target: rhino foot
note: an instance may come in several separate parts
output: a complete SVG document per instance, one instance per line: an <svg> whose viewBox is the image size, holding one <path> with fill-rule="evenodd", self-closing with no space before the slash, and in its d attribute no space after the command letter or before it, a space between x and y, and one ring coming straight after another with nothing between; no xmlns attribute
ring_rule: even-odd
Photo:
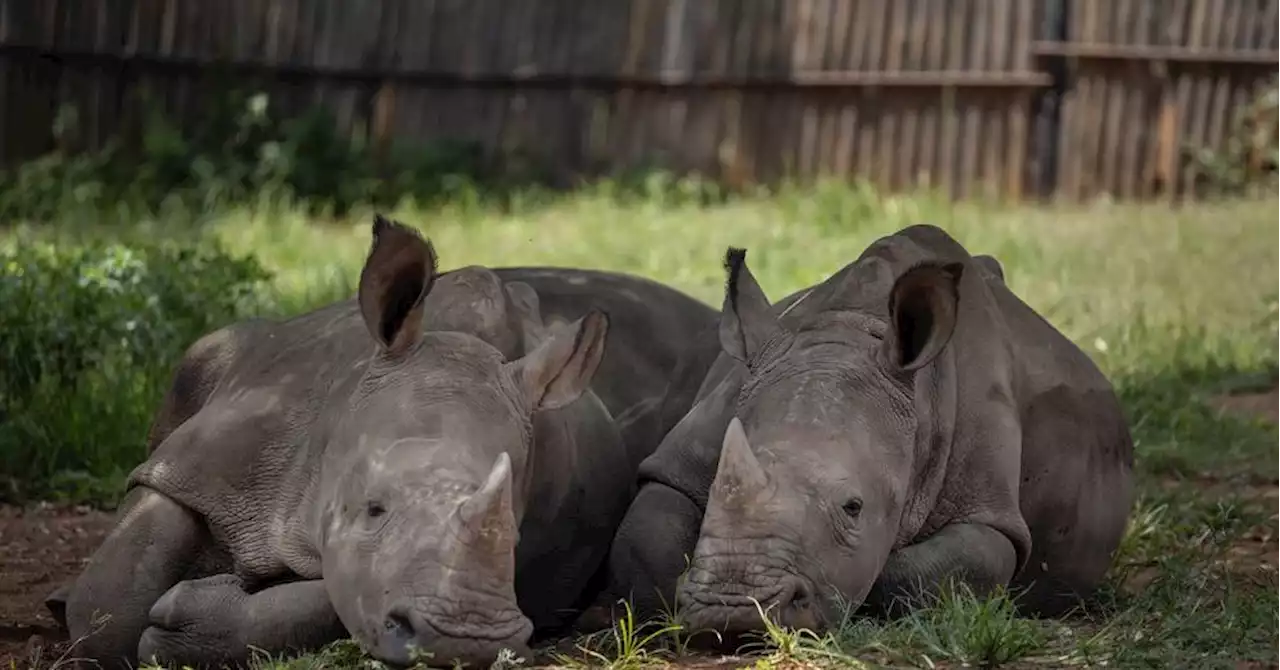
<svg viewBox="0 0 1280 670"><path fill-rule="evenodd" d="M57 588L48 595L45 599L44 604L59 627L64 630L68 629L66 614L67 601L71 590L72 581L68 581Z"/></svg>
<svg viewBox="0 0 1280 670"><path fill-rule="evenodd" d="M144 661L153 661L167 667L214 667L246 660L247 650L243 635L247 594L240 579L233 575L218 575L211 577L181 582L169 589L152 607L149 614L151 625L143 634L139 644L138 657Z"/></svg>
<svg viewBox="0 0 1280 670"><path fill-rule="evenodd" d="M153 656L170 667L218 667L250 664L254 651L276 657L315 650L349 635L330 603L323 580L305 580L281 583L249 594L236 576L224 574L179 583L158 600L150 612L151 625L142 636L138 649L140 658L148 660Z"/></svg>

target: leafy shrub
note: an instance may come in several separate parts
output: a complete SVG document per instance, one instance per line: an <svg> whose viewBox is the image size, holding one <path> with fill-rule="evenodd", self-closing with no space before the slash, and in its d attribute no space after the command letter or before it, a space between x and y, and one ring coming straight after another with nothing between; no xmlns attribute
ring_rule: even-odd
<svg viewBox="0 0 1280 670"><path fill-rule="evenodd" d="M1245 192L1254 186L1267 185L1274 187L1276 171L1280 163L1280 123L1277 118L1280 111L1280 80L1274 79L1250 104L1238 112L1224 146L1216 151L1201 148L1191 150L1191 160L1201 187L1212 193L1233 194Z"/></svg>
<svg viewBox="0 0 1280 670"><path fill-rule="evenodd" d="M390 207L407 198L424 204L449 197L486 179L484 158L476 142L442 142L422 147L399 141L386 156L380 156L369 146L339 133L332 114L321 106L289 119L272 107L266 94L234 91L210 96L199 124L184 129L152 106L136 140L126 140L127 129L97 151L79 152L69 149L77 145L78 124L74 108L66 106L52 125L59 149L0 174L0 220L50 221L69 210L99 212L122 208L134 211L156 212L169 200L207 209L252 201L271 195L288 196L307 204L313 213L327 210L340 215L359 203Z"/></svg>
<svg viewBox="0 0 1280 670"><path fill-rule="evenodd" d="M145 433L181 353L198 337L255 309L255 286L268 275L254 259L232 257L217 246L150 242L141 244L93 243L73 247L32 242L0 251L0 449L0 498L52 493L58 485L118 479L143 458Z"/></svg>

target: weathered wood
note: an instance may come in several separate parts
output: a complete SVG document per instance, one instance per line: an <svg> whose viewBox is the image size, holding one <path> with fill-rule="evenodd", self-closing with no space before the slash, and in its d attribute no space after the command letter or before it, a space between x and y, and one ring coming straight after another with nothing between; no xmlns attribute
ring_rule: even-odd
<svg viewBox="0 0 1280 670"><path fill-rule="evenodd" d="M940 187L955 195L1024 197L1033 148L1028 136L1034 99L1061 88L1057 191L1074 198L1109 193L1128 198L1191 192L1196 174L1183 157L1187 149L1224 147L1238 109L1275 70L1278 0L1072 0L1067 41L1036 33L1043 4L1035 0L530 0L372 0L357 7L341 0L230 0L214 3L156 0L0 2L0 164L8 165L49 147L51 122L63 104L79 111L82 148L93 149L141 124L140 91L150 90L179 124L196 123L219 92L209 89L210 72L224 72L264 87L279 110L297 112L310 102L330 107L343 133L370 139L381 158L395 140L474 139L492 156L517 155L545 163L559 177L657 164L718 177L737 188L775 179L866 178L885 188ZM1067 78L1053 81L1059 65Z"/></svg>

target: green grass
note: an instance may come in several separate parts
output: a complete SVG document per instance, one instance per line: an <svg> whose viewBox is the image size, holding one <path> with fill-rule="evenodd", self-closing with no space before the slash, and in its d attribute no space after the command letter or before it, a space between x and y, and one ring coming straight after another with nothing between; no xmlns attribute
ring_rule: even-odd
<svg viewBox="0 0 1280 670"><path fill-rule="evenodd" d="M769 196L740 197L712 207L654 199L624 202L599 189L501 211L469 201L428 211L400 210L389 213L423 230L435 243L444 269L477 263L492 266L549 264L623 270L665 281L713 305L719 305L724 280L720 263L726 245L746 246L753 271L772 299L824 278L857 256L871 240L915 222L932 222L948 230L974 253L991 253L1002 262L1011 288L1083 348L1111 376L1125 404L1137 444L1140 498L1119 558L1099 602L1077 616L1049 622L1018 618L1003 597L977 598L960 590L894 623L854 621L828 636L772 629L761 652L742 663L762 667L847 666L856 658L872 663L921 667L1002 664L1012 667L1234 667L1238 661L1276 662L1277 590L1274 552L1265 570L1236 556L1252 534L1276 532L1277 427L1269 423L1220 414L1204 401L1230 388L1274 385L1277 374L1277 204L1275 198L1173 206L1100 204L1068 207L1001 207L974 203L951 205L926 197L876 197L867 191L828 185ZM254 253L273 272L268 309L289 314L350 294L369 245L368 212L318 225L297 209L273 207L204 214L199 234L215 237L234 251ZM627 668L670 662L671 624L631 622L613 631L614 645L583 640L573 663ZM354 660L349 644L309 657L306 667L350 667ZM297 660L266 663L266 667L305 667Z"/></svg>

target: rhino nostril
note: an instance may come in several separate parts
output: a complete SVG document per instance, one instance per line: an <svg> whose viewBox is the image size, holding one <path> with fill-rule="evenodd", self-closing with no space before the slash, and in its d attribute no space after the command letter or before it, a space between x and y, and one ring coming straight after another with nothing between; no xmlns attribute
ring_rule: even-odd
<svg viewBox="0 0 1280 670"><path fill-rule="evenodd" d="M789 602L784 603L798 609L808 609L812 603L811 594L803 581L797 579L792 581L790 587Z"/></svg>
<svg viewBox="0 0 1280 670"><path fill-rule="evenodd" d="M392 612L386 618L383 625L387 631L397 637L404 638L412 638L415 634L414 628L409 618L401 612Z"/></svg>

